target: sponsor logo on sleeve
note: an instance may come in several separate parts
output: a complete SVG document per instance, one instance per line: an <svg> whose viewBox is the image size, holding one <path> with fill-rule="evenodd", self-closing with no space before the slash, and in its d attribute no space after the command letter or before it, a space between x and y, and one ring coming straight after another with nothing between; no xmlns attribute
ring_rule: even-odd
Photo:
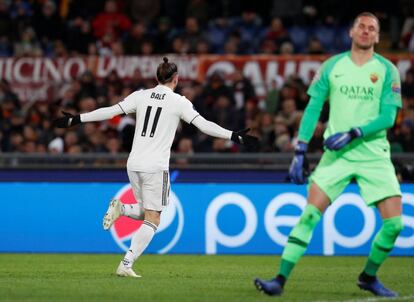
<svg viewBox="0 0 414 302"><path fill-rule="evenodd" d="M396 93L401 94L401 88L399 84L397 83L393 83L392 86L392 92Z"/></svg>

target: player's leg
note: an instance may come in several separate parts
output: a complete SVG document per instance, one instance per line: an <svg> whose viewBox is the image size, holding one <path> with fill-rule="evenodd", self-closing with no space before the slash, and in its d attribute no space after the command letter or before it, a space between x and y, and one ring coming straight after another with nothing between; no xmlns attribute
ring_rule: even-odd
<svg viewBox="0 0 414 302"><path fill-rule="evenodd" d="M316 183L312 183L309 190L308 203L303 212L298 223L296 225L292 230L288 238L288 241L284 249L281 260L280 270L278 276L284 283L289 276L292 270L301 257L303 256L312 237L314 228L316 227L323 214L331 202L329 198Z"/></svg>
<svg viewBox="0 0 414 302"><path fill-rule="evenodd" d="M358 286L362 289L370 291L375 295L392 297L398 295L383 286L377 278L377 273L380 267L384 262L394 246L396 240L403 227L402 220L402 207L401 194L394 170L390 162L385 165L377 165L371 169L374 173L370 173L370 167L365 167L363 174L359 179L359 183L361 187L361 193L368 204L375 204L380 213L383 223L381 228L378 232L373 241L368 259L364 268L358 279ZM375 190L374 194L370 193L370 190ZM375 201L382 200L379 202Z"/></svg>
<svg viewBox="0 0 414 302"><path fill-rule="evenodd" d="M131 171L127 171L130 182L134 196L137 202L133 204L124 204L118 199L112 199L109 204L108 208L103 218L103 226L104 230L108 230L115 222L120 216L126 216L136 220L144 220L144 209L142 203L142 190L138 187L140 187L139 179L135 172Z"/></svg>
<svg viewBox="0 0 414 302"><path fill-rule="evenodd" d="M346 161L342 159L337 159L335 155L331 152L326 152L322 158L320 163L310 179L310 185L308 193L308 202L298 222L291 232L281 258L280 268L276 278L266 281L259 279L255 279L255 284L258 289L270 295L279 295L283 292L283 288L293 269L305 252L313 234L314 230L321 218L322 214L333 200L342 192L351 179L352 175L352 171Z"/></svg>
<svg viewBox="0 0 414 302"><path fill-rule="evenodd" d="M132 238L130 247L120 265L127 269L131 269L134 263L143 253L151 241L155 233L160 222L160 215L163 208L168 205L169 179L168 171L164 171L159 173L138 173L143 182L142 183L142 193L145 210L145 218L143 223L139 229L134 234Z"/></svg>
<svg viewBox="0 0 414 302"><path fill-rule="evenodd" d="M288 238L288 241L284 249L281 259L280 267L278 275L274 279L267 281L262 280L258 278L254 280L257 289L261 290L270 295L280 295L283 291L284 286L292 270L305 252L312 237L313 231L320 220L322 216L322 214L330 204L330 199L319 187L316 183L312 183L309 190L308 203L303 211L299 221L292 230Z"/></svg>

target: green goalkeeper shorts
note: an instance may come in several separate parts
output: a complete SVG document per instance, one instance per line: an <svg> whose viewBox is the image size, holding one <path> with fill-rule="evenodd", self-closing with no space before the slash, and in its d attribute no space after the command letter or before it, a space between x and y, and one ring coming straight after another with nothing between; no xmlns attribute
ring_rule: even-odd
<svg viewBox="0 0 414 302"><path fill-rule="evenodd" d="M326 151L323 155L316 169L310 177L309 186L314 182L319 186L321 190L325 192L332 202L339 196L352 179L355 179L360 189L360 194L368 206L373 206L378 202L388 197L397 196L401 196L400 186L396 176L394 167L390 159L381 159L369 161L350 161L340 156L337 156L335 152Z"/></svg>

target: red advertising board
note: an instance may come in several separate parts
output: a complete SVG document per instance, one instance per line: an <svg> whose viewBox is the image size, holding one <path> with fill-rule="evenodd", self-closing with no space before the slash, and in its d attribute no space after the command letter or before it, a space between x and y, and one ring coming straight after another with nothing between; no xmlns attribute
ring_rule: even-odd
<svg viewBox="0 0 414 302"><path fill-rule="evenodd" d="M116 72L121 79L129 79L138 68L144 79L154 78L156 68L162 60L162 56L132 56L110 57L92 57L46 58L33 58L29 57L13 58L0 58L0 78L8 81L13 89L23 101L45 99L52 94L64 83L68 82L77 77L87 70L91 71L97 78L105 78L110 72ZM218 69L226 75L240 69L253 83L259 96L265 95L267 90L276 83L281 84L287 76L294 73L299 75L305 83L309 83L313 75L327 56L271 56L267 55L239 56L230 55L224 56L209 55L201 56L186 56L170 55L170 60L178 65L180 77L183 81L192 80L205 81L208 76ZM385 56L396 64L403 79L405 73L414 63L414 55L391 55Z"/></svg>

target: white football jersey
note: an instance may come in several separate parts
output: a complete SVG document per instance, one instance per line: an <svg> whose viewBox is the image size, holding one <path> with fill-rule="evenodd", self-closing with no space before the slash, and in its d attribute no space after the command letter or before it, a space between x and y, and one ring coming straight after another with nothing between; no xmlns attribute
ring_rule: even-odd
<svg viewBox="0 0 414 302"><path fill-rule="evenodd" d="M136 123L132 149L129 156L127 164L127 169L132 171L153 172L164 170L168 170L170 155L170 151L175 135L176 130L181 119L190 124L199 114L193 107L192 103L185 97L173 92L169 87L162 85L158 85L153 88L134 92L118 104L125 114L136 113Z"/></svg>

